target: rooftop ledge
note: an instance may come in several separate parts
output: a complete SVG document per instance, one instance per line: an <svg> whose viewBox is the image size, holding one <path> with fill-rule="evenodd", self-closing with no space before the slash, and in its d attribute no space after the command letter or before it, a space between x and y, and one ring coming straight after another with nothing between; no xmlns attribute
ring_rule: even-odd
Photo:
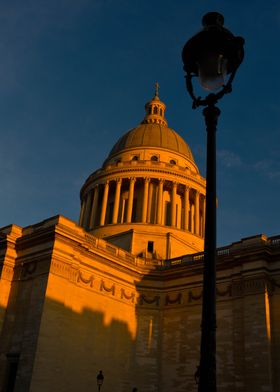
<svg viewBox="0 0 280 392"><path fill-rule="evenodd" d="M36 224L28 226L23 229L15 225L11 225L0 229L0 241L13 235L22 236L40 233L45 230L48 230L54 227L56 232L67 235L77 241L80 241L82 246L86 248L91 247L107 252L127 264L142 267L152 267L158 269L167 269L176 265L189 264L194 264L203 260L203 252L187 255L168 260L150 259L135 256L128 252L100 238L94 236L86 231L75 222L61 215L57 215ZM244 238L227 246L217 248L217 254L218 258L232 256L246 250L257 250L264 247L268 247L271 249L280 248L280 235L269 237L263 234Z"/></svg>

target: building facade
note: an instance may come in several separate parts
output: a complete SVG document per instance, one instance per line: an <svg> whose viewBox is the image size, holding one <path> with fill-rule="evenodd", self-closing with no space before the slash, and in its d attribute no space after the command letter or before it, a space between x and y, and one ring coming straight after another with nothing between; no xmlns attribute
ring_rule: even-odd
<svg viewBox="0 0 280 392"><path fill-rule="evenodd" d="M125 134L115 145L101 168L90 175L81 189L81 211L79 225L62 216L55 216L37 224L23 228L13 225L0 229L0 391L97 391L96 374L102 369L104 376L102 391L129 392L135 387L140 392L197 391L194 375L199 361L205 205L205 179L200 175L189 146L174 130L168 127L165 117L165 104L160 101L157 90L152 100L146 104L146 114L142 123ZM280 236L268 238L263 234L236 242L218 250L217 271L217 376L219 392L280 391Z"/></svg>

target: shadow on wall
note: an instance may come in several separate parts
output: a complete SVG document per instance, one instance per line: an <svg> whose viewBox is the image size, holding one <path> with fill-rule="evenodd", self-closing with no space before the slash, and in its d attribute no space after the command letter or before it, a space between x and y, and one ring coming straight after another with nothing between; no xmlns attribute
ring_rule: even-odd
<svg viewBox="0 0 280 392"><path fill-rule="evenodd" d="M175 390L181 392L188 386L189 391L196 391L193 375L197 364L200 330L200 307L197 307L191 317L185 307L174 304L167 309L163 307L158 296L151 294L145 296L141 295L141 286L147 282L148 276L136 285L140 296L137 305L127 304L119 306L120 316L118 320L114 317L108 318L108 313L112 312L112 306L119 307L115 298L110 298L110 293L96 295L93 299L100 311L87 308L81 298L81 291L74 286L71 301L81 303L81 310L74 310L58 301L45 297L48 276L23 281L13 282L0 341L0 391L45 392L98 391L96 376L101 369L104 375L104 382L100 392L132 392L134 387L139 392L151 392ZM133 336L129 323L121 320L129 317L129 312L134 313L136 330ZM195 331L186 337L186 330Z"/></svg>

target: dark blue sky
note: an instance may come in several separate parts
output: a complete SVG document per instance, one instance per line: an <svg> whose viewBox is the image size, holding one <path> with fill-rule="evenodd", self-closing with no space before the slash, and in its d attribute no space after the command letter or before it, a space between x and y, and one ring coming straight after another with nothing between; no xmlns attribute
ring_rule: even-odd
<svg viewBox="0 0 280 392"><path fill-rule="evenodd" d="M170 126L182 135L190 145L202 174L205 174L205 147L206 135L201 110L192 111L190 99L185 90L181 58L181 51L185 42L200 29L202 14L213 10L224 13L225 25L235 34L243 36L246 41L246 57L237 74L232 93L220 102L221 113L218 134L218 244L224 245L246 236L264 233L270 236L279 234L280 158L280 109L279 86L280 52L279 48L280 26L280 5L278 1L204 0L197 2L175 0L171 1L55 0L6 1L0 0L0 124L1 128L0 165L0 226L15 223L22 226L32 224L59 213L77 221L79 212L79 190L87 176L100 166L114 143L122 134L139 123L144 116L144 104L153 96L155 80L159 81L161 98L167 105L166 116Z"/></svg>

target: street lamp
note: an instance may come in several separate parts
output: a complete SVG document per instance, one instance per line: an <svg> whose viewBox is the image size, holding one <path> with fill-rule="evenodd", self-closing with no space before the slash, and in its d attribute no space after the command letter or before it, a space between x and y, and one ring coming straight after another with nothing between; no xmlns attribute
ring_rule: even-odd
<svg viewBox="0 0 280 392"><path fill-rule="evenodd" d="M205 119L207 134L206 192L205 244L204 249L203 299L202 308L201 339L200 356L200 364L195 376L198 382L198 392L216 392L216 134L217 123L220 111L216 104L226 93L230 93L232 89L232 83L238 68L244 58L244 39L240 37L235 37L230 31L223 27L224 19L222 15L216 12L209 12L202 18L203 29L189 40L183 48L182 57L186 74L186 87L193 101L193 108L204 106L203 114ZM213 91L203 99L195 96L192 80L196 76L204 90Z"/></svg>
<svg viewBox="0 0 280 392"><path fill-rule="evenodd" d="M102 370L100 370L99 373L98 372L96 379L97 377L97 381L98 391L102 390L101 389L102 384L103 386L104 376L102 372Z"/></svg>

